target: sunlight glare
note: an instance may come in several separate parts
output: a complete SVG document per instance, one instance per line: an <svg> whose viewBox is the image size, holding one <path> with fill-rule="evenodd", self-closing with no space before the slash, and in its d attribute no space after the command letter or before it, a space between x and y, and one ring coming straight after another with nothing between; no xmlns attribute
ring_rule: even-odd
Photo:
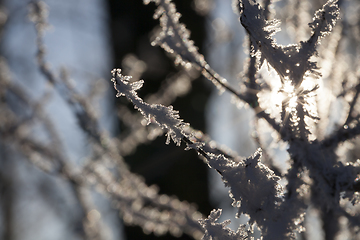
<svg viewBox="0 0 360 240"><path fill-rule="evenodd" d="M297 97L295 93L295 88L293 84L289 80L285 80L284 82L283 89L283 101L285 100L287 103L286 112L294 111L297 105Z"/></svg>

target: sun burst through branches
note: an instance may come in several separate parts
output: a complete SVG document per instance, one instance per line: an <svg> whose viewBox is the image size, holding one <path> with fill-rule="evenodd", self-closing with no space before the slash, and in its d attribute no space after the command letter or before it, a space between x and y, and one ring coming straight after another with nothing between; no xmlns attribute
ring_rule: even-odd
<svg viewBox="0 0 360 240"><path fill-rule="evenodd" d="M283 93L278 95L281 99L281 101L285 107L286 112L296 112L296 108L298 99L295 89L294 85L289 80L285 80L283 86L281 90L279 90Z"/></svg>

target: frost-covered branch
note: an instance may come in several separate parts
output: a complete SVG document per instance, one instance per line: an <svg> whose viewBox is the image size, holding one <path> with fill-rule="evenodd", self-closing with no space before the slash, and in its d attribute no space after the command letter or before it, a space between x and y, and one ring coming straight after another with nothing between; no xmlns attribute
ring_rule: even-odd
<svg viewBox="0 0 360 240"><path fill-rule="evenodd" d="M233 206L239 208L239 213L249 214L251 223L257 223L263 231L263 235L270 239L274 233L274 229L278 229L277 236L281 237L290 236L296 227L297 218L301 217L298 211L292 212L296 215L289 214L288 209L289 205L283 202L283 198L282 187L278 184L279 178L271 170L260 162L261 151L257 152L252 156L244 160L236 161L230 160L221 154L217 155L206 151L203 147L203 143L190 141L191 135L185 132L185 126L187 126L179 117L178 112L173 110L171 106L167 107L157 104L149 104L145 102L138 96L136 92L142 85L143 81L131 83L129 81L130 77L122 75L120 69L112 70L114 86L118 92L117 96L126 96L142 114L150 121L154 121L167 131L167 143L172 139L178 146L182 140L187 144L188 148L192 148L205 158L206 163L212 168L216 169L221 175L224 182L230 189L230 196L233 200ZM286 209L288 216L291 216L289 221L277 223L278 219L283 217L282 209Z"/></svg>
<svg viewBox="0 0 360 240"><path fill-rule="evenodd" d="M221 208L217 210L212 210L208 218L201 220L200 221L201 224L205 231L205 235L203 236L202 240L246 240L251 238L249 236L251 232L246 230L246 225L240 225L237 231L236 232L227 227L226 226L231 223L230 222L229 220L222 223L217 223L217 222L222 212Z"/></svg>
<svg viewBox="0 0 360 240"><path fill-rule="evenodd" d="M172 106L166 107L162 105L158 104L148 104L138 97L136 90L140 89L143 85L143 81L139 81L131 83L129 82L130 78L129 76L123 76L120 69L114 69L112 72L113 80L115 89L118 91L116 97L125 96L134 104L134 106L142 113L149 123L153 120L158 123L160 127L167 129L167 138L166 143L169 144L171 139L179 146L181 143L181 139L186 135L184 132L184 128L187 124L183 123L183 122L179 117L178 112L174 110Z"/></svg>
<svg viewBox="0 0 360 240"><path fill-rule="evenodd" d="M321 39L330 32L339 16L339 10L335 1L329 1L324 5L322 9L316 12L313 22L309 24L312 30L312 35L309 40L295 45L283 46L279 45L272 37L275 33L279 31L278 26L281 23L277 20L266 20L264 13L264 9L257 3L253 0L239 0L238 5L241 23L247 31L250 36L251 42L254 47L253 54L260 53L261 64L265 59L275 69L283 81L290 80L295 87L300 86L306 74L314 74L318 76L316 63L309 60L312 56L316 54L316 47Z"/></svg>
<svg viewBox="0 0 360 240"><path fill-rule="evenodd" d="M163 134L163 131L155 124L145 125L143 123L141 114L133 113L125 106L118 106L118 114L119 118L130 130L121 134L118 147L123 157L135 151L136 148L141 144L150 142L157 137ZM169 105L177 98L183 96L190 91L192 82L197 74L193 74L194 71L182 69L179 73L165 80L160 89L155 93L145 97L145 101L149 103L161 103L164 105ZM135 64L131 67L135 68Z"/></svg>
<svg viewBox="0 0 360 240"><path fill-rule="evenodd" d="M264 118L275 130L281 134L281 127L270 115L255 102L253 98L248 98L248 95L243 94L228 84L227 80L220 75L205 61L204 56L199 53L194 43L190 38L190 31L182 24L179 21L181 14L177 12L174 4L169 0L144 0L145 5L153 1L158 7L154 15L154 19L159 19L162 30L151 44L155 45L159 45L166 51L176 56L175 64L180 64L187 68L194 66L200 70L204 77L212 81L212 82L219 90L221 92L225 90L233 94L236 98L249 104L255 111L256 115L260 118Z"/></svg>

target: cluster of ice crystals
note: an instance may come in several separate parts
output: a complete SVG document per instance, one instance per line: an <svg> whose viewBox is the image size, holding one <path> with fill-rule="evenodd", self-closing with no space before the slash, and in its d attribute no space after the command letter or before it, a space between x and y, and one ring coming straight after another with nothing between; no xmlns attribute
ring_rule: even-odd
<svg viewBox="0 0 360 240"><path fill-rule="evenodd" d="M216 210L212 210L208 218L201 220L200 221L201 224L205 231L205 235L203 236L202 240L242 240L249 239L249 233L250 232L245 229L246 225L240 225L237 231L236 232L227 227L226 226L230 224L230 220L227 220L222 223L218 223L216 222L220 217L220 216L223 210L220 209Z"/></svg>
<svg viewBox="0 0 360 240"><path fill-rule="evenodd" d="M137 95L136 91L142 87L143 81L139 81L132 83L129 82L130 76L123 76L121 73L121 69L113 69L112 74L113 78L111 79L114 83L114 87L118 92L116 97L124 96L128 98L134 105L135 108L139 110L149 123L153 120L162 128L165 128L167 131L167 138L166 143L169 144L171 139L179 146L181 143L182 138L187 135L183 131L183 129L186 125L179 117L178 111L173 110L172 106L167 107L159 104L149 104L145 102Z"/></svg>

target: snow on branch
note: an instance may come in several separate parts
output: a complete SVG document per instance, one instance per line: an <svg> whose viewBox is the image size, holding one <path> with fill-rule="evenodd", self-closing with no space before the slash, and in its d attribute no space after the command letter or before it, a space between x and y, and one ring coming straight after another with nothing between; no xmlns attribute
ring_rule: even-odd
<svg viewBox="0 0 360 240"><path fill-rule="evenodd" d="M186 68L190 68L194 64L196 68L200 69L205 77L213 82L213 83L221 92L225 89L237 93L227 84L227 80L214 71L205 60L203 55L198 52L198 49L190 38L190 31L181 23L179 21L181 14L176 11L175 4L170 1L172 0L144 0L144 5L153 2L159 6L154 15L154 18L160 20L161 31L152 43L153 46L158 45L168 52L175 55L175 64L180 64Z"/></svg>
<svg viewBox="0 0 360 240"><path fill-rule="evenodd" d="M276 235L282 237L291 235L293 230L297 228L295 223L301 216L292 216L293 218L285 224L278 219L286 218L284 214L291 215L297 211L293 209L286 213L281 210L290 207L283 202L284 198L283 189L279 183L280 178L274 174L274 172L260 162L261 154L260 149L251 156L244 160L237 162L228 159L221 155L211 155L208 159L208 165L216 170L222 175L222 179L226 186L230 187L229 194L233 201L232 206L238 208L238 217L241 213L246 214L251 218L249 222L251 226L255 223L259 226L262 231L264 237L270 237L270 235L277 231Z"/></svg>
<svg viewBox="0 0 360 240"><path fill-rule="evenodd" d="M126 96L134 105L138 110L142 113L149 123L154 120L160 127L167 130L167 139L166 143L169 144L171 139L179 146L181 143L181 139L186 135L184 132L184 127L188 125L183 122L179 117L178 111L173 110L173 106L166 107L162 105L158 104L149 104L145 102L137 95L136 90L140 89L143 84L142 80L132 83L128 81L132 78L129 76L123 76L121 73L121 69L113 69L112 74L113 78L110 80L114 82L114 87L118 92L116 96L118 97L122 96Z"/></svg>
<svg viewBox="0 0 360 240"><path fill-rule="evenodd" d="M313 22L309 24L312 30L312 35L308 41L297 44L285 46L279 45L272 37L279 29L276 27L281 23L277 20L267 21L264 15L264 10L255 0L238 0L238 9L240 12L240 21L250 36L251 42L254 47L252 54L260 54L261 63L266 59L269 64L277 71L282 81L291 80L292 84L297 87L301 85L304 76L311 74L315 76L319 76L317 64L308 59L316 54L316 48L320 40L332 30L339 16L339 9L335 0L329 0L320 10L316 12ZM264 31L259 31L260 28Z"/></svg>
<svg viewBox="0 0 360 240"><path fill-rule="evenodd" d="M229 227L225 227L230 224L230 220L225 221L222 223L216 223L216 222L220 217L222 212L221 208L217 210L212 210L208 218L201 220L200 221L201 224L205 231L205 235L203 236L202 240L244 240L249 239L249 234L250 232L245 229L246 225L241 224L236 232L232 231Z"/></svg>
<svg viewBox="0 0 360 240"><path fill-rule="evenodd" d="M225 184L231 188L230 195L234 201L232 205L239 208L239 213L246 213L253 217L258 215L262 215L257 219L271 218L271 212L276 209L276 203L280 203L282 201L280 197L282 189L278 182L281 179L275 175L271 170L260 162L261 150L258 150L254 155L240 162L235 162L228 159L221 155L211 155L208 164L219 171ZM264 215L265 208L268 215Z"/></svg>
<svg viewBox="0 0 360 240"><path fill-rule="evenodd" d="M315 14L313 20L313 22L309 23L309 25L312 30L312 37L310 38L314 38L319 41L321 38L327 35L331 32L335 25L337 20L339 19L339 9L337 4L338 0L329 0L324 4L322 9L318 10Z"/></svg>

